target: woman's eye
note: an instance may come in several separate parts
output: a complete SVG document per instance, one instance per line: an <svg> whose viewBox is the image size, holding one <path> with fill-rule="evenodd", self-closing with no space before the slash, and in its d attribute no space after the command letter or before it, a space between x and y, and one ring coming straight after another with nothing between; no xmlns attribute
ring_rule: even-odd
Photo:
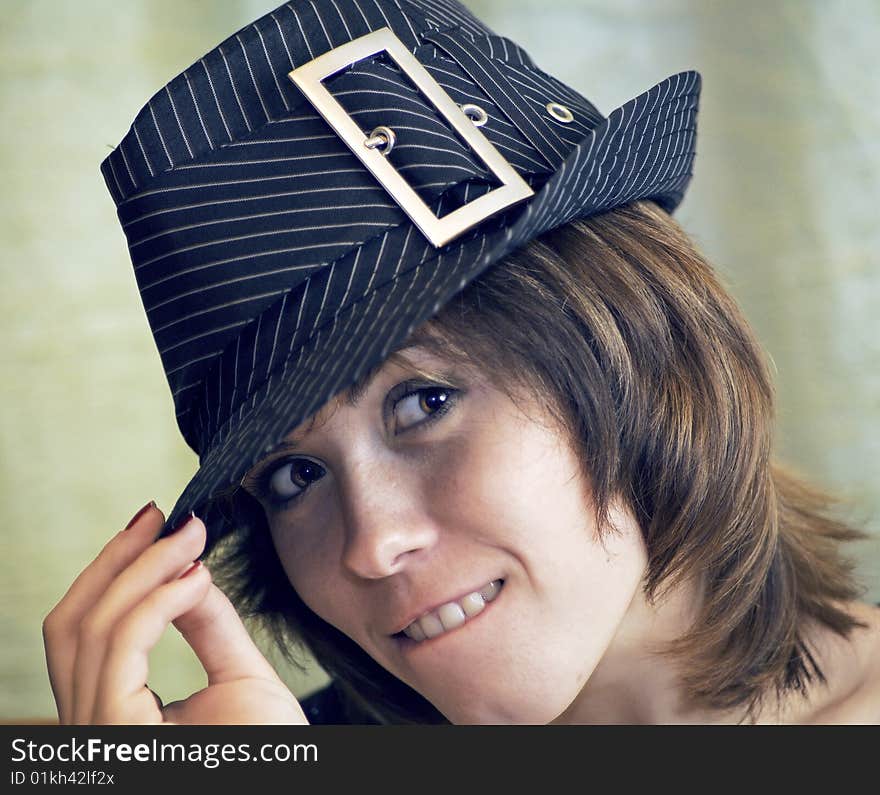
<svg viewBox="0 0 880 795"><path fill-rule="evenodd" d="M286 462L270 472L266 478L263 489L269 500L276 504L287 503L299 497L307 489L310 484L324 476L325 470L316 463L303 459L296 459Z"/></svg>
<svg viewBox="0 0 880 795"><path fill-rule="evenodd" d="M265 473L257 477L257 490L260 496L277 508L287 507L304 495L312 483L325 476L326 470L312 460L296 458L282 462L275 467L267 467ZM395 424L395 434L419 427L425 426L441 418L452 406L459 390L444 386L414 387L409 383L399 384L398 389L405 392L393 405Z"/></svg>
<svg viewBox="0 0 880 795"><path fill-rule="evenodd" d="M457 390L447 387L424 387L413 390L398 400L394 406L395 417L400 427L396 427L396 432L407 429L413 426L427 423L437 419L448 411L452 404L454 394Z"/></svg>

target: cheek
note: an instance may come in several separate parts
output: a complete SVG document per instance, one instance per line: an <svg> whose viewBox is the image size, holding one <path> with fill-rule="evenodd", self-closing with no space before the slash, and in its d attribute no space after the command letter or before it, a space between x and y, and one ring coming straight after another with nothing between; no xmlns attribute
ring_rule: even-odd
<svg viewBox="0 0 880 795"><path fill-rule="evenodd" d="M629 605L648 562L640 529L632 516L613 503L609 518L617 531L608 531L600 538L590 484L582 471L579 461L562 436L538 423L525 420L517 422L508 416L503 420L485 424L469 431L469 441L456 449L449 476L438 480L435 504L446 506L449 513L441 519L444 525L466 530L469 536L497 548L513 559L511 575L520 569L539 598L551 604L565 630L574 632L583 627L585 617L592 626L615 625Z"/></svg>
<svg viewBox="0 0 880 795"><path fill-rule="evenodd" d="M445 453L428 504L443 507L448 512L440 519L444 527L468 529L468 535L536 554L549 545L550 536L554 536L554 544L580 542L586 544L589 537L585 532L588 514L589 494L576 459L557 434L532 421L520 420L508 412L492 415L490 421L471 426Z"/></svg>
<svg viewBox="0 0 880 795"><path fill-rule="evenodd" d="M272 535L273 543L289 582L302 600L311 610L326 621L336 624L340 607L337 603L342 592L338 582L338 552L335 557L330 545L322 542L316 537L306 532L295 532L291 528L277 529L273 528ZM337 564L333 565L335 559Z"/></svg>
<svg viewBox="0 0 880 795"><path fill-rule="evenodd" d="M453 530L461 521L470 526L476 520L488 523L495 518L520 515L531 510L531 503L540 484L536 483L531 469L535 453L525 436L505 412L487 410L478 418L471 418L441 444L434 445L429 454L418 465L426 504L431 510L448 512L443 526ZM471 397L471 404L478 404L486 399L479 395Z"/></svg>

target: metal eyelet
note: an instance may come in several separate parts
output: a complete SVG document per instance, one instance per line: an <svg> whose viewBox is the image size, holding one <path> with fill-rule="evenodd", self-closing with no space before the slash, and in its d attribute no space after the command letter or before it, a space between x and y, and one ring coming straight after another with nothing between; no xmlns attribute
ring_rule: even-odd
<svg viewBox="0 0 880 795"><path fill-rule="evenodd" d="M396 135L392 129L386 126L378 126L371 131L369 138L364 141L364 145L368 148L373 149L379 148L379 150L385 157L391 152L396 142Z"/></svg>
<svg viewBox="0 0 880 795"><path fill-rule="evenodd" d="M460 106L462 111L466 114L477 127L483 126L487 122L488 117L484 109L477 105L469 103Z"/></svg>
<svg viewBox="0 0 880 795"><path fill-rule="evenodd" d="M565 106L556 102L551 102L546 105L546 109L551 116L561 122L566 123L573 121L574 117L570 110Z"/></svg>

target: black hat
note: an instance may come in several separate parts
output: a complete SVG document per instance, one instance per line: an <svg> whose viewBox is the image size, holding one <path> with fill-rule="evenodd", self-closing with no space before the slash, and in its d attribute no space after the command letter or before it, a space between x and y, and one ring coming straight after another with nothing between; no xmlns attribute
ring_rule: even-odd
<svg viewBox="0 0 880 795"><path fill-rule="evenodd" d="M100 166L128 240L135 276L173 397L179 429L201 463L166 520L165 533L192 509L204 519L214 496L232 485L295 427L380 361L485 269L528 241L561 224L641 199L651 199L671 213L679 203L692 175L700 78L696 70L674 74L604 117L585 97L539 68L518 44L493 32L455 0L293 0L235 33L159 90L139 112L129 132Z"/></svg>

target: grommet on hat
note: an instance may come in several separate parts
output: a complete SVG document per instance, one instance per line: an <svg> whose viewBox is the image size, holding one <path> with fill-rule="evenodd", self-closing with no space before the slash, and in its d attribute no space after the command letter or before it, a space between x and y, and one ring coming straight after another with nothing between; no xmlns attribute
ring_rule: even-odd
<svg viewBox="0 0 880 795"><path fill-rule="evenodd" d="M173 397L178 426L201 464L167 518L165 533L190 509L210 522L211 498L232 484L295 427L380 361L485 269L528 241L561 224L648 197L671 213L680 202L692 174L700 81L696 70L674 74L605 116L578 92L540 69L521 46L496 34L455 0L293 0L236 32L159 90L137 115L128 133L100 166L128 241L135 277Z"/></svg>

